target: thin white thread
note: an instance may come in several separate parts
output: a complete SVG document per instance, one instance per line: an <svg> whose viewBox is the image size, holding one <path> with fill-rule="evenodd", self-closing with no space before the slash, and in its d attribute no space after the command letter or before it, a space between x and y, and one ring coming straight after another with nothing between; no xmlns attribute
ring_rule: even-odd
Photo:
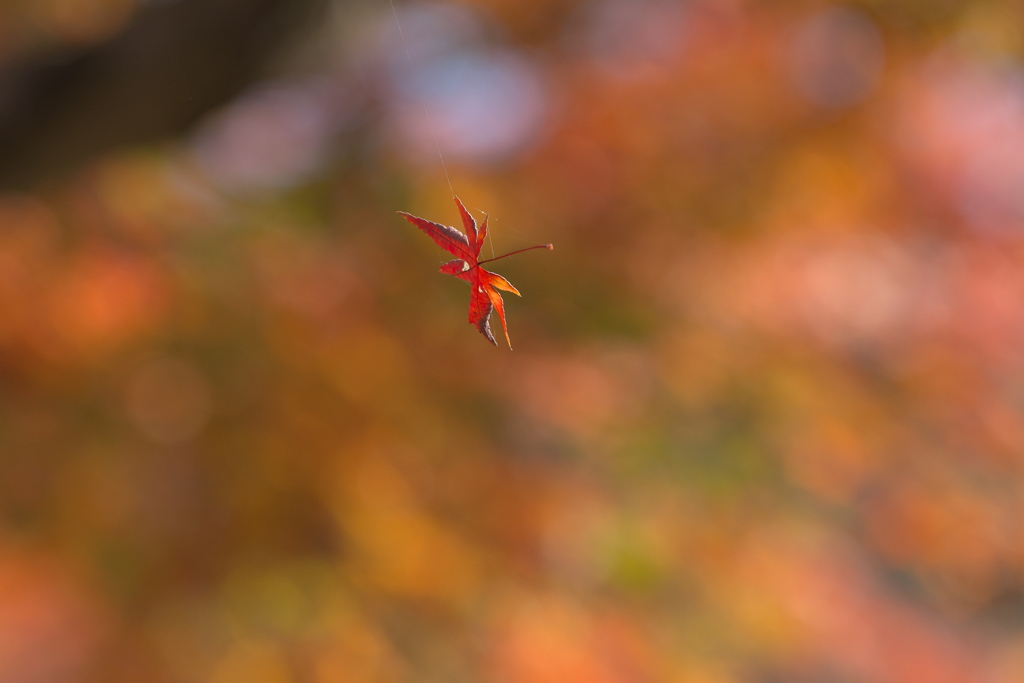
<svg viewBox="0 0 1024 683"><path fill-rule="evenodd" d="M432 122L426 102L422 103L425 116L427 120L429 129L453 198L456 196L443 156L434 127ZM415 70L404 36L397 11L393 0L389 0L400 36L404 52L411 70Z"/></svg>
<svg viewBox="0 0 1024 683"><path fill-rule="evenodd" d="M489 223L488 224L487 238L492 252L492 258L496 257L495 256L495 251L493 241L492 233ZM484 216L485 216L484 220L489 222L489 214L485 213Z"/></svg>
<svg viewBox="0 0 1024 683"><path fill-rule="evenodd" d="M495 220L492 222L501 224L501 228L510 230L518 234L523 235L523 231L516 228L512 225L504 221L499 220ZM463 202L467 207L486 215L490 215L485 210L467 202Z"/></svg>
<svg viewBox="0 0 1024 683"><path fill-rule="evenodd" d="M501 221L495 220L491 222L490 227L494 227L494 223L498 223L503 230L508 229L518 234L523 235L522 231L507 223ZM493 242L493 230L488 229L487 237L492 253L492 259L495 255L495 248ZM469 203L465 203L467 207L489 216L489 214L479 207Z"/></svg>

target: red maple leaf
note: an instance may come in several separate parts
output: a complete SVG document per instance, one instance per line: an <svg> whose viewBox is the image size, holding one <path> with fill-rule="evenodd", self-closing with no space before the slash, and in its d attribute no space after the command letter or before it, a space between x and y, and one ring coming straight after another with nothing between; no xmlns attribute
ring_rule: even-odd
<svg viewBox="0 0 1024 683"><path fill-rule="evenodd" d="M481 264L533 249L553 249L553 244L538 245L514 251L495 258L479 260L479 254L487 233L487 216L478 228L475 220L466 209L458 197L454 197L465 229L466 235L453 227L426 220L401 211L397 212L429 236L442 248L458 258L441 265L440 272L457 277L469 283L471 287L471 296L469 310L469 319L492 344L497 345L488 323L491 310L496 310L501 321L510 350L511 346L504 311L503 301L498 290L504 290L520 296L519 291L502 276L481 268Z"/></svg>

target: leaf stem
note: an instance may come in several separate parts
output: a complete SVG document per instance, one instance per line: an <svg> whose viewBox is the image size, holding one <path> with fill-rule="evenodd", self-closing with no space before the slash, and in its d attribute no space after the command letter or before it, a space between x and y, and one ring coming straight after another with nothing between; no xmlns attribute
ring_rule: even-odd
<svg viewBox="0 0 1024 683"><path fill-rule="evenodd" d="M476 265L479 265L493 261L499 260L503 258L523 252L536 249L542 249L553 250L553 244L546 244L544 245L537 245L513 251L497 257L478 261Z"/></svg>

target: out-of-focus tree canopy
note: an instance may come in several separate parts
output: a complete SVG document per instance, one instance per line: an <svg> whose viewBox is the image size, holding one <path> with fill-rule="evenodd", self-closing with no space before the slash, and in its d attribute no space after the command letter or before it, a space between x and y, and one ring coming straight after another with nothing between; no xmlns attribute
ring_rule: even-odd
<svg viewBox="0 0 1024 683"><path fill-rule="evenodd" d="M753 2L746 0L395 0L236 0L10 0L0 3L0 681L14 683L644 683L1016 683L1024 678L1024 12L1015 2ZM488 212L493 254L553 241L555 252L522 254L501 264L524 298L505 297L514 352L492 347L466 321L466 286L436 271L448 257L394 211L457 225L453 189L479 217Z"/></svg>

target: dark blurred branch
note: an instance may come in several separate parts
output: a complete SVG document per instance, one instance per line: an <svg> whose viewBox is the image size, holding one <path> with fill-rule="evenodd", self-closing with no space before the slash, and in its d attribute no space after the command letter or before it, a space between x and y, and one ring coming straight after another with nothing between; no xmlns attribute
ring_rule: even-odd
<svg viewBox="0 0 1024 683"><path fill-rule="evenodd" d="M153 141L181 134L212 108L224 103L261 75L268 61L279 55L283 45L314 23L328 0L175 0L144 7L127 28L111 40L89 50L56 58L53 54L0 68L0 189L26 188L43 180L64 175L99 153L114 148Z"/></svg>

